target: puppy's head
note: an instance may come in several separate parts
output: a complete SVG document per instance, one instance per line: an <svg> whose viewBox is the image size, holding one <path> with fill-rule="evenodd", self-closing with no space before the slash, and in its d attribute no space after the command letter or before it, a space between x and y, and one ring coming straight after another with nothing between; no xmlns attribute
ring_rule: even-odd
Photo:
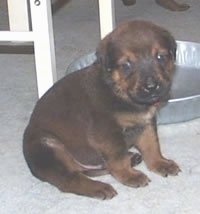
<svg viewBox="0 0 200 214"><path fill-rule="evenodd" d="M149 106L167 100L169 96L169 92L174 69L174 64L176 52L176 42L170 33L166 30L150 22L137 20L123 23L101 41L96 52L98 62L102 69L102 75L103 79L117 97L131 104L136 104Z"/></svg>

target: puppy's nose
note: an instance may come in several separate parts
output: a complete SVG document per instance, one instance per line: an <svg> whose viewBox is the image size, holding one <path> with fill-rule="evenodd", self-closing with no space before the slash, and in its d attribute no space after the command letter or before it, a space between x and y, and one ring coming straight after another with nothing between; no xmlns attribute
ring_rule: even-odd
<svg viewBox="0 0 200 214"><path fill-rule="evenodd" d="M159 89L160 87L158 83L152 78L151 77L147 79L146 86L144 89L146 92L150 93Z"/></svg>

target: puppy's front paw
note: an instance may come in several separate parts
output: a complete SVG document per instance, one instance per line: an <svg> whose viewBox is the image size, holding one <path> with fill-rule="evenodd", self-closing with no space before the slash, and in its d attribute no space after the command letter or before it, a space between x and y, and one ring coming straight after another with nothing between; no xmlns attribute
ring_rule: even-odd
<svg viewBox="0 0 200 214"><path fill-rule="evenodd" d="M181 171L179 167L174 161L165 159L161 159L159 160L155 163L151 169L151 170L160 174L164 177L168 177L166 176L171 175L173 176L178 175L179 171L180 173Z"/></svg>
<svg viewBox="0 0 200 214"><path fill-rule="evenodd" d="M127 176L123 179L122 183L128 186L136 188L141 187L147 186L150 181L150 180L146 175L139 171L137 171L131 174L132 175Z"/></svg>
<svg viewBox="0 0 200 214"><path fill-rule="evenodd" d="M111 199L117 195L117 193L114 188L110 185L105 183L99 182L97 182L96 185L91 187L87 190L89 194L87 195L94 198L103 200L107 200Z"/></svg>

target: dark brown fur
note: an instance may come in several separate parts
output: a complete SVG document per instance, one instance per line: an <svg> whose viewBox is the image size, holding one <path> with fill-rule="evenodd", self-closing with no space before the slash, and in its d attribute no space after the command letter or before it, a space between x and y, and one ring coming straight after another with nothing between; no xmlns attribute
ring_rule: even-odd
<svg viewBox="0 0 200 214"><path fill-rule="evenodd" d="M180 170L176 163L163 157L160 150L157 134L155 113L158 107L168 100L171 81L173 75L176 46L175 40L168 31L149 22L141 21L131 21L122 24L100 42L96 52L97 60L94 64L86 68L68 75L56 83L37 103L24 134L23 149L25 158L33 175L56 186L62 191L103 199L110 199L118 193L108 184L93 180L88 177L109 173L115 177L119 182L131 187L141 187L147 185L151 180L144 174L132 167L141 162L141 155L149 169L164 176L171 175L177 175ZM142 154L128 152L133 145Z"/></svg>

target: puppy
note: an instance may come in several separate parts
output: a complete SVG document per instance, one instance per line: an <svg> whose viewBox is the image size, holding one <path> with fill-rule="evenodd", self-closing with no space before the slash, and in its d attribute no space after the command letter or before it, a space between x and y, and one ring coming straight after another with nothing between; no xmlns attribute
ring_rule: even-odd
<svg viewBox="0 0 200 214"><path fill-rule="evenodd" d="M168 31L150 22L140 20L126 22L120 25L100 42L96 52L97 59L91 66L72 73L60 80L37 102L27 127L24 133L23 144L23 152L28 165L33 175L44 181L48 182L63 191L100 199L112 199L117 193L111 185L90 179L89 176L95 176L109 173L121 183L130 187L142 187L147 185L150 181L147 176L132 167L141 161L141 156L149 169L165 177L169 175L177 175L180 170L176 163L163 157L161 153L157 133L155 111L168 100L172 77L173 77L176 48L176 42ZM132 147L138 148L139 154L128 151Z"/></svg>
<svg viewBox="0 0 200 214"><path fill-rule="evenodd" d="M174 0L155 0L157 4L164 8L169 10L172 11L184 11L190 8L191 7L187 4L183 3L179 3ZM132 5L136 3L136 0L122 0L123 4L127 6L128 6Z"/></svg>

